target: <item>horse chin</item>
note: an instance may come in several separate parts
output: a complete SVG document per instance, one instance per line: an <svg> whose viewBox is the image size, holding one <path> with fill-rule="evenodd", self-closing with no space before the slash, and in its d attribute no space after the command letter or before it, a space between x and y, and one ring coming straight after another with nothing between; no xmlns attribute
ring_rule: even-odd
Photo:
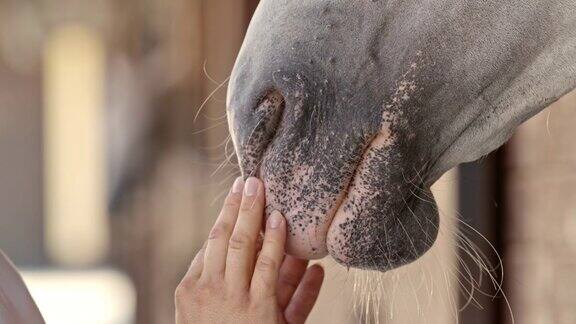
<svg viewBox="0 0 576 324"><path fill-rule="evenodd" d="M438 233L439 219L435 203L413 200L405 205L405 209L394 211L381 211L377 206L385 205L385 202L377 203L362 214L353 214L345 204L341 207L338 215L333 222L327 236L327 245L330 255L338 262L345 266L367 270L388 271L410 263L418 259L428 251L436 240Z"/></svg>

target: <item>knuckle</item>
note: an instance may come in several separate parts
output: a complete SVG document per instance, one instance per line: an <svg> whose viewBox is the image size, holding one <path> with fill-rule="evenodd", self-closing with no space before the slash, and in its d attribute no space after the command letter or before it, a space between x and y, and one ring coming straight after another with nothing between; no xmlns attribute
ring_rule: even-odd
<svg viewBox="0 0 576 324"><path fill-rule="evenodd" d="M212 279L203 279L197 283L195 288L194 291L194 295L197 296L201 298L209 296L214 296L215 294L219 294L222 290L222 283L220 280Z"/></svg>
<svg viewBox="0 0 576 324"><path fill-rule="evenodd" d="M276 300L276 290L274 284L270 278L262 277L260 280L260 284L258 285L259 289L251 289L251 301L252 307L257 307L255 308L261 307L267 305L269 306L268 302L271 300Z"/></svg>
<svg viewBox="0 0 576 324"><path fill-rule="evenodd" d="M248 305L249 305L250 300L249 296L246 291L242 290L230 289L225 289L225 299L230 301L234 304L239 307L244 308Z"/></svg>
<svg viewBox="0 0 576 324"><path fill-rule="evenodd" d="M252 299L251 299L249 304L247 307L249 312L253 314L260 314L266 311L267 305L261 301L264 299L260 298L254 298Z"/></svg>
<svg viewBox="0 0 576 324"><path fill-rule="evenodd" d="M224 297L222 293L223 289L222 281L209 279L190 280L185 277L176 288L174 294L176 306L181 307L191 306L200 307L206 306L214 300L218 300L222 301Z"/></svg>
<svg viewBox="0 0 576 324"><path fill-rule="evenodd" d="M216 239L229 235L232 229L232 225L229 224L225 222L218 222L212 229L209 235L209 239L212 240Z"/></svg>
<svg viewBox="0 0 576 324"><path fill-rule="evenodd" d="M244 249L249 247L251 243L251 239L245 233L237 232L232 235L229 241L229 249L232 250L239 250Z"/></svg>
<svg viewBox="0 0 576 324"><path fill-rule="evenodd" d="M184 299L186 299L189 293L188 289L179 285L178 285L175 290L174 297L177 302L181 301Z"/></svg>
<svg viewBox="0 0 576 324"><path fill-rule="evenodd" d="M253 210L255 208L253 207L259 206L260 202L259 199L253 198L255 197L251 197L243 200L240 207L240 210L244 212L249 212Z"/></svg>
<svg viewBox="0 0 576 324"><path fill-rule="evenodd" d="M292 288L297 288L299 284L300 278L294 274L290 274L286 273L288 274L282 274L279 279L279 283L283 285L285 285Z"/></svg>
<svg viewBox="0 0 576 324"><path fill-rule="evenodd" d="M194 306L202 308L210 303L211 299L209 298L213 297L204 291L198 290L200 291L195 291L195 293L190 295L186 300L180 301Z"/></svg>
<svg viewBox="0 0 576 324"><path fill-rule="evenodd" d="M229 196L225 199L223 206L223 209L234 209L238 208L241 202L241 197Z"/></svg>
<svg viewBox="0 0 576 324"><path fill-rule="evenodd" d="M185 277L178 285L175 290L175 298L177 301L189 298L192 294L194 290L195 284L194 280L188 277Z"/></svg>
<svg viewBox="0 0 576 324"><path fill-rule="evenodd" d="M273 258L269 256L262 254L261 254L258 259L256 266L257 269L264 272L268 272L275 271L278 267L278 262Z"/></svg>
<svg viewBox="0 0 576 324"><path fill-rule="evenodd" d="M204 293L209 293L214 290L214 282L210 280L205 280L207 279L199 281L196 288L197 293L201 294Z"/></svg>
<svg viewBox="0 0 576 324"><path fill-rule="evenodd" d="M252 203L250 202L243 202L240 208L240 211L244 213L249 213L251 211L252 207Z"/></svg>
<svg viewBox="0 0 576 324"><path fill-rule="evenodd" d="M272 236L270 234L267 238L266 236L263 242L263 246L267 246L275 248L277 248L278 245L280 245L280 243L278 239L274 237L270 237Z"/></svg>

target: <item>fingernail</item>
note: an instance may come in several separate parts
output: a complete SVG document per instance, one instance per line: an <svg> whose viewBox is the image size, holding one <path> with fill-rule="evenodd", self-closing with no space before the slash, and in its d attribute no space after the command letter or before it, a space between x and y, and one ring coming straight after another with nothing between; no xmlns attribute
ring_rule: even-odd
<svg viewBox="0 0 576 324"><path fill-rule="evenodd" d="M254 196L257 194L258 188L258 181L256 178L252 177L250 177L246 182L244 189L244 191L246 196Z"/></svg>
<svg viewBox="0 0 576 324"><path fill-rule="evenodd" d="M232 187L232 193L237 194L241 193L243 189L244 185L244 181L242 177L238 177L235 181Z"/></svg>
<svg viewBox="0 0 576 324"><path fill-rule="evenodd" d="M274 211L270 216L268 220L268 222L269 228L274 229L279 228L282 223L283 219L283 217L278 211Z"/></svg>

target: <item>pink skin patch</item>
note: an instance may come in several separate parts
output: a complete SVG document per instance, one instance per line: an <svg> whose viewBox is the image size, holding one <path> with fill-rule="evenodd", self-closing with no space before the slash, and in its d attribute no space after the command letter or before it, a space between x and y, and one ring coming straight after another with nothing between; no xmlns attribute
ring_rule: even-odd
<svg viewBox="0 0 576 324"><path fill-rule="evenodd" d="M370 168L375 161L376 152L385 149L391 145L394 139L390 130L390 122L385 122L381 131L370 144L364 155L353 179L348 189L348 192L338 209L332 221L326 238L327 248L330 254L337 260L345 264L348 262L348 254L343 249L344 243L347 239L346 234L343 230L345 223L349 223L357 217L361 216L362 205L374 199L382 188L374 188L369 184L371 177L375 176L373 172Z"/></svg>
<svg viewBox="0 0 576 324"><path fill-rule="evenodd" d="M268 216L273 210L282 210L289 226L291 235L289 235L286 248L287 253L301 258L312 259L322 258L328 254L326 246L326 237L332 218L336 211L338 204L335 198L328 198L318 201L314 207L307 203L307 199L303 197L300 189L303 184L311 185L310 178L314 172L314 168L310 166L295 166L292 171L292 179L287 183L281 183L276 181L274 177L264 177L266 191L267 207L267 212ZM285 210L284 201L290 201L290 208ZM319 191L322 186L321 184L314 184L315 189Z"/></svg>

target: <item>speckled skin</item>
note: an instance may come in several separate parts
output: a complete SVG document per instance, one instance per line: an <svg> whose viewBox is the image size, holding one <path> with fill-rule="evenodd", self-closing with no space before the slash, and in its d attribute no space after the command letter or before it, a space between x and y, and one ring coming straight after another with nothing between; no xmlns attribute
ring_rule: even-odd
<svg viewBox="0 0 576 324"><path fill-rule="evenodd" d="M304 258L320 258L328 253L345 266L385 271L409 263L424 254L434 242L438 231L439 217L429 188L443 173L459 163L475 160L501 145L518 125L576 86L576 2L572 0L550 0L542 1L508 0L465 1L455 0L379 0L262 0L249 29L230 81L228 103L229 124L244 176L257 175L265 181L268 213L276 208L287 216L290 232L287 252Z"/></svg>

